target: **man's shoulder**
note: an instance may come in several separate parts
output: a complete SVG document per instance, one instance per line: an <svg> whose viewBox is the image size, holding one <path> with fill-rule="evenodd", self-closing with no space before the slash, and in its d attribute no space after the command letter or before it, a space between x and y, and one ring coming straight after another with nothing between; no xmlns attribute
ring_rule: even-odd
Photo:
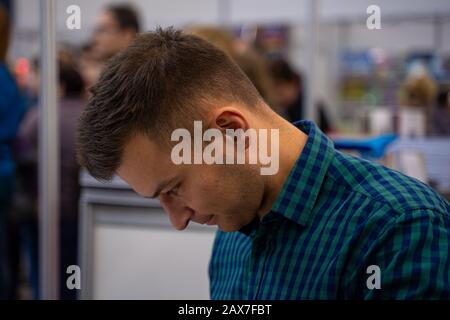
<svg viewBox="0 0 450 320"><path fill-rule="evenodd" d="M428 210L445 213L450 216L450 204L429 186L418 180L405 175L402 173L379 164L338 152L336 152L332 163L329 169L328 176L334 183L347 190L347 192L364 197L372 201L380 203L390 207L394 211L401 214L402 213L414 210Z"/></svg>

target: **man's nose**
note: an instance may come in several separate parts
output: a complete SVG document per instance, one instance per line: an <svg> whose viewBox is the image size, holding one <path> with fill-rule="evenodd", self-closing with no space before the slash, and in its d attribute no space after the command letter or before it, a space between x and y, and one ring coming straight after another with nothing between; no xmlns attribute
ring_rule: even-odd
<svg viewBox="0 0 450 320"><path fill-rule="evenodd" d="M192 209L185 205L184 201L181 201L175 197L168 195L160 195L160 201L161 205L165 211L169 216L171 223L175 229L180 230L184 230L187 226L191 217L196 213Z"/></svg>

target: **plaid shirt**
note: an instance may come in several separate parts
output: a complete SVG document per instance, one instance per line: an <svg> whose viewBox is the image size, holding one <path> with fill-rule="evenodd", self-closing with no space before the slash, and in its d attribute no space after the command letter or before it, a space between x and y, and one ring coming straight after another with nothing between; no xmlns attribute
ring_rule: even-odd
<svg viewBox="0 0 450 320"><path fill-rule="evenodd" d="M377 164L347 155L335 150L333 144L312 122L300 121L295 125L308 135L308 140L271 210L261 221L257 218L237 232L217 231L209 267L211 299L450 299L450 204L423 183ZM372 288L376 278L380 280L380 289ZM379 271L370 268L375 265Z"/></svg>

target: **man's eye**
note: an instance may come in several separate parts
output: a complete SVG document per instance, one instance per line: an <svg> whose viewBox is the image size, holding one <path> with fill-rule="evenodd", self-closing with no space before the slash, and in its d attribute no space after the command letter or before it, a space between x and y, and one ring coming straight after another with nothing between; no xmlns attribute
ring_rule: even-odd
<svg viewBox="0 0 450 320"><path fill-rule="evenodd" d="M178 194L179 187L178 186L173 188L167 192L168 195L172 195L177 196Z"/></svg>

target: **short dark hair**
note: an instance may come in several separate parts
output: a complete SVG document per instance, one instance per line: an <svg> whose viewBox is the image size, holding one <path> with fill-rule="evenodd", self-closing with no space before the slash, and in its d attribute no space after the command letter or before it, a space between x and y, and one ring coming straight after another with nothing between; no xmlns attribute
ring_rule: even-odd
<svg viewBox="0 0 450 320"><path fill-rule="evenodd" d="M109 180L120 165L124 145L132 134L143 133L160 145L169 145L171 131L180 127L192 129L194 120L204 120L206 111L222 103L237 102L256 111L262 99L252 83L227 54L208 42L196 36L183 33L172 28L164 29L159 28L155 31L138 35L132 44L112 58L105 67L97 84L91 89L92 95L79 121L77 144L80 165L87 168L91 175L100 180Z"/></svg>
<svg viewBox="0 0 450 320"><path fill-rule="evenodd" d="M121 30L131 29L137 33L141 32L140 31L139 19L137 14L135 10L129 5L120 4L118 5L111 5L107 7L107 11L112 13L119 26Z"/></svg>

